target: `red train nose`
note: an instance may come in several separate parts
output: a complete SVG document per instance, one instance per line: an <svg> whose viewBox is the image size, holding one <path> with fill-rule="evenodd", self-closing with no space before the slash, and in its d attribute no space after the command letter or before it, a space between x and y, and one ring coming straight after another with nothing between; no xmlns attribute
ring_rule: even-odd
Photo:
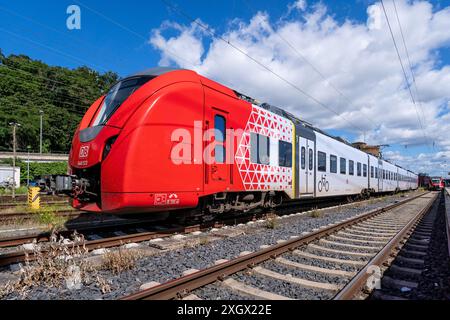
<svg viewBox="0 0 450 320"><path fill-rule="evenodd" d="M104 157L105 157L112 151L112 144L118 136L120 132L120 129L107 126L99 126L95 127L90 127L77 133L74 138L72 150L69 161L71 168L83 169L92 167L101 163Z"/></svg>

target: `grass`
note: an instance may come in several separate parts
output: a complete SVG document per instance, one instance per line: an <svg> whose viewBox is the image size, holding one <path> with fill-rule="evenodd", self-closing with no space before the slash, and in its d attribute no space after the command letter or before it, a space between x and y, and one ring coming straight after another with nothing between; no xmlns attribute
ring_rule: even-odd
<svg viewBox="0 0 450 320"><path fill-rule="evenodd" d="M136 250L130 250L124 249L118 248L120 249L114 251L108 252L103 256L103 263L101 267L103 269L112 271L116 275L121 273L121 272L133 269L135 267L136 263L143 256L140 252Z"/></svg>
<svg viewBox="0 0 450 320"><path fill-rule="evenodd" d="M48 206L42 207L38 210L33 210L26 206L22 206L18 207L5 209L0 211L0 216L3 212L5 214L10 213L21 212L25 212L29 215L6 220L2 223L1 227L35 227L44 228L44 231L55 231L60 230L64 228L65 224L70 218L69 216L59 216L57 212L64 208L59 207L55 206Z"/></svg>
<svg viewBox="0 0 450 320"><path fill-rule="evenodd" d="M28 188L25 186L21 186L15 190L15 194L18 195L24 195L28 194ZM0 195L10 195L12 194L12 190L10 189L1 188L0 191Z"/></svg>
<svg viewBox="0 0 450 320"><path fill-rule="evenodd" d="M266 216L266 220L265 227L268 229L274 229L278 227L278 221L276 219L278 216L275 214L271 213Z"/></svg>
<svg viewBox="0 0 450 320"><path fill-rule="evenodd" d="M27 211L33 216L33 220L36 224L46 226L49 231L55 231L63 229L65 224L69 218L60 216L56 212L60 209L50 206L48 207L42 207L38 210L34 210L28 209Z"/></svg>
<svg viewBox="0 0 450 320"><path fill-rule="evenodd" d="M19 274L19 279L0 286L0 299L6 298L11 294L18 293L21 298L26 299L28 294L33 288L41 286L48 288L61 288L65 283L68 288L70 284L76 283L80 286L95 283L98 288L104 293L108 293L111 289L108 281L104 279L92 265L86 259L88 251L85 246L85 242L83 237L76 234L73 235L73 244L69 246L64 244L63 238L57 238L54 234L46 250L43 250L43 244L36 244L33 253L35 260L31 261L27 255L25 264Z"/></svg>
<svg viewBox="0 0 450 320"><path fill-rule="evenodd" d="M316 209L314 210L310 213L310 217L315 218L321 218L323 216L323 212L320 211Z"/></svg>
<svg viewBox="0 0 450 320"><path fill-rule="evenodd" d="M199 240L199 245L205 245L209 243L210 242L208 237L206 235L205 237L201 237Z"/></svg>

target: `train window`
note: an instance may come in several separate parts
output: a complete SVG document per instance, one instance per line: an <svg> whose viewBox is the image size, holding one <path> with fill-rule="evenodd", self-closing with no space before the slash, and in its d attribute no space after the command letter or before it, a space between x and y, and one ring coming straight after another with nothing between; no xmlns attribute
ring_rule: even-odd
<svg viewBox="0 0 450 320"><path fill-rule="evenodd" d="M312 171L313 169L313 151L310 147L309 152L309 170Z"/></svg>
<svg viewBox="0 0 450 320"><path fill-rule="evenodd" d="M251 153L250 151L251 162L256 163L267 165L270 163L270 140L268 137L254 133L251 133Z"/></svg>
<svg viewBox="0 0 450 320"><path fill-rule="evenodd" d="M93 123L92 126L98 126L105 125L118 108L137 90L146 83L155 77L143 76L141 77L136 77L122 80L112 87L104 99L100 108L100 110Z"/></svg>
<svg viewBox="0 0 450 320"><path fill-rule="evenodd" d="M340 158L340 173L342 174L346 174L346 159L344 158Z"/></svg>
<svg viewBox="0 0 450 320"><path fill-rule="evenodd" d="M363 176L366 177L367 177L367 165L365 164L363 164Z"/></svg>
<svg viewBox="0 0 450 320"><path fill-rule="evenodd" d="M304 169L306 168L306 149L307 148L303 147L301 149L301 168Z"/></svg>
<svg viewBox="0 0 450 320"><path fill-rule="evenodd" d="M375 167L375 178L378 179L378 173L379 175L378 171L378 168Z"/></svg>
<svg viewBox="0 0 450 320"><path fill-rule="evenodd" d="M370 174L371 178L374 178L374 167L373 166L369 167L372 168L370 170Z"/></svg>
<svg viewBox="0 0 450 320"><path fill-rule="evenodd" d="M292 144L284 141L279 141L279 166L286 167L292 167ZM305 166L302 163L303 167Z"/></svg>
<svg viewBox="0 0 450 320"><path fill-rule="evenodd" d="M337 157L334 155L330 155L330 172L333 173L337 173Z"/></svg>
<svg viewBox="0 0 450 320"><path fill-rule="evenodd" d="M357 162L357 176L361 176L361 163Z"/></svg>
<svg viewBox="0 0 450 320"><path fill-rule="evenodd" d="M318 152L318 159L317 157L318 168L317 170L322 172L326 172L326 153L319 151Z"/></svg>
<svg viewBox="0 0 450 320"><path fill-rule="evenodd" d="M215 146L215 157L216 163L225 163L225 150L226 128L226 121L224 117L220 115L216 115L215 118L215 140L217 143Z"/></svg>
<svg viewBox="0 0 450 320"><path fill-rule="evenodd" d="M353 160L349 160L349 175L354 175L354 162Z"/></svg>

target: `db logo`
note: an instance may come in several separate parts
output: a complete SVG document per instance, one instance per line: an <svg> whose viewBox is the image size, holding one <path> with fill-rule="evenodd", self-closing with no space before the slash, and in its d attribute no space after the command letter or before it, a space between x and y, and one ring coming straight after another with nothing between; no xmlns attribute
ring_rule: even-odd
<svg viewBox="0 0 450 320"><path fill-rule="evenodd" d="M87 158L89 154L89 146L85 146L80 148L79 158Z"/></svg>
<svg viewBox="0 0 450 320"><path fill-rule="evenodd" d="M176 194L170 194L167 202L170 205L178 205L180 202L179 198L178 200L178 195Z"/></svg>

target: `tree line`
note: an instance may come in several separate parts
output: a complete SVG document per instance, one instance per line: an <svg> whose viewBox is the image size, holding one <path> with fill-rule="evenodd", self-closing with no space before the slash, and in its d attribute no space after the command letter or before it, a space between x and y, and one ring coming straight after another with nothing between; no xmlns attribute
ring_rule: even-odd
<svg viewBox="0 0 450 320"><path fill-rule="evenodd" d="M39 152L40 110L43 110L43 152L68 153L73 135L82 117L91 104L102 95L106 93L111 86L118 81L119 76L113 72L100 73L87 67L81 67L74 69L56 66L50 66L40 61L32 59L24 55L13 55L5 56L0 49L0 151L12 151L12 128L8 123L17 122L21 124L17 131L17 143L18 151L26 152L29 146L32 152Z"/></svg>

